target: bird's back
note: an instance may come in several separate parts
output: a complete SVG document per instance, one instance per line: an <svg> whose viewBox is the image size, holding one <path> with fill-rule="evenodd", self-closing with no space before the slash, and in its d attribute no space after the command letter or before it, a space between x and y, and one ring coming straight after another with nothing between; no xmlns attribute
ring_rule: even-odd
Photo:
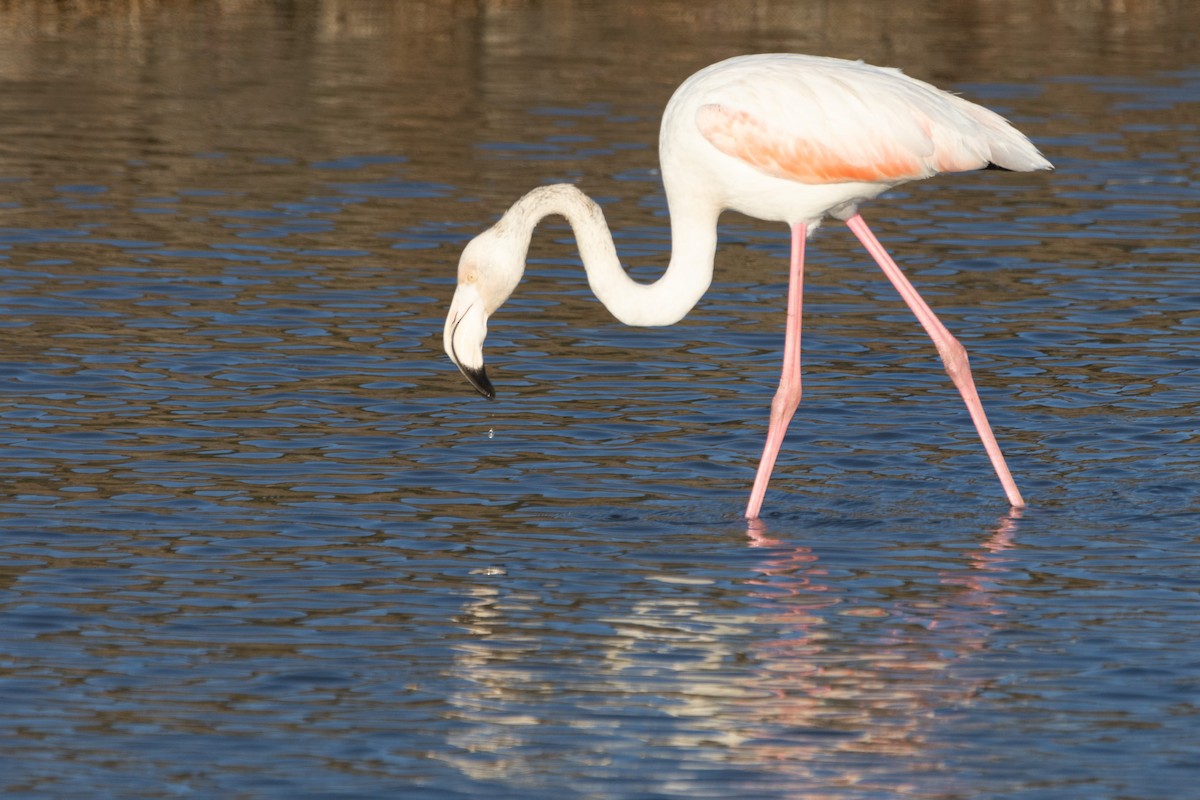
<svg viewBox="0 0 1200 800"><path fill-rule="evenodd" d="M715 179L748 186L753 182L733 162L766 177L810 186L848 184L879 186L870 196L898 183L939 174L994 166L1018 172L1052 168L1026 137L997 114L895 70L839 59L791 54L765 54L739 57L720 62L696 73L679 87L665 110L659 148L665 174L677 161L705 162Z"/></svg>

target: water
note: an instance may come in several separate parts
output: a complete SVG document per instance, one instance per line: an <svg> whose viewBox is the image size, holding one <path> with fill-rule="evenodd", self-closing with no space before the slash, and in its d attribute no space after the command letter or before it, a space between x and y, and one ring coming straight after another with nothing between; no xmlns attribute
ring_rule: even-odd
<svg viewBox="0 0 1200 800"><path fill-rule="evenodd" d="M1196 18L1191 4L1141 2L1122 12L1024 2L945 16L937 4L759 4L745 16L694 3L615 12L611 6L277 5L4 8L0 65L0 332L0 784L6 797L1156 798L1190 796L1199 773L1200 642L1197 215ZM732 215L724 219L716 285L684 323L663 330L622 328L590 296L565 227L548 224L536 239L528 278L492 324L487 347L498 400L477 399L439 350L459 248L529 185L568 178L602 200L635 275L654 277L669 247L653 147L659 110L675 84L694 69L732 53L781 48L894 63L1010 114L1057 163L1053 175L976 174L903 187L864 212L969 352L987 409L1030 508L1011 515L958 400L921 331L845 230L831 224L812 244L806 306L805 393L756 529L740 521L779 364L787 232Z"/></svg>

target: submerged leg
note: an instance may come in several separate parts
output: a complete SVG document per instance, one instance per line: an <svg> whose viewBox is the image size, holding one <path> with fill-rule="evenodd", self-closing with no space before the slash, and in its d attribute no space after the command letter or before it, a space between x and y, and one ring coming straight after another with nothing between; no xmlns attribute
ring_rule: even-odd
<svg viewBox="0 0 1200 800"><path fill-rule="evenodd" d="M949 332L921 297L859 215L855 214L845 222L870 253L931 337L941 357L946 370L960 392L1002 486L1011 505L1017 508L1023 507L1024 503L1006 464L998 444L987 420L972 377L965 349Z"/></svg>
<svg viewBox="0 0 1200 800"><path fill-rule="evenodd" d="M786 328L782 372L778 389L772 401L768 433L762 457L759 464L745 516L751 520L758 518L768 482L788 425L801 399L801 382L800 355L804 254L806 227L802 222L792 227L792 240Z"/></svg>

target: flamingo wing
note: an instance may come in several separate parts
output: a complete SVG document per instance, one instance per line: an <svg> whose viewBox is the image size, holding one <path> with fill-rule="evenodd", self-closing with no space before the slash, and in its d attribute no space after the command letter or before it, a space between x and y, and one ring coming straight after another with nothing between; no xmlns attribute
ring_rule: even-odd
<svg viewBox="0 0 1200 800"><path fill-rule="evenodd" d="M999 115L895 71L852 62L839 62L837 67L782 70L752 84L730 85L696 110L695 122L702 136L724 154L737 159L770 176L813 184L852 182L899 183L941 173L979 169L991 163L1010 168L1011 151L1037 151Z"/></svg>

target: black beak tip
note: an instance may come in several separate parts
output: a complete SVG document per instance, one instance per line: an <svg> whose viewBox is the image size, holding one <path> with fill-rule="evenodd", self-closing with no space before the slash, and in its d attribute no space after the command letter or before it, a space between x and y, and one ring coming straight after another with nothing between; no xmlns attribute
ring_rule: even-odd
<svg viewBox="0 0 1200 800"><path fill-rule="evenodd" d="M476 391L487 399L491 400L495 398L495 390L486 373L485 368L481 367L477 369L463 368L462 371L464 375Z"/></svg>

